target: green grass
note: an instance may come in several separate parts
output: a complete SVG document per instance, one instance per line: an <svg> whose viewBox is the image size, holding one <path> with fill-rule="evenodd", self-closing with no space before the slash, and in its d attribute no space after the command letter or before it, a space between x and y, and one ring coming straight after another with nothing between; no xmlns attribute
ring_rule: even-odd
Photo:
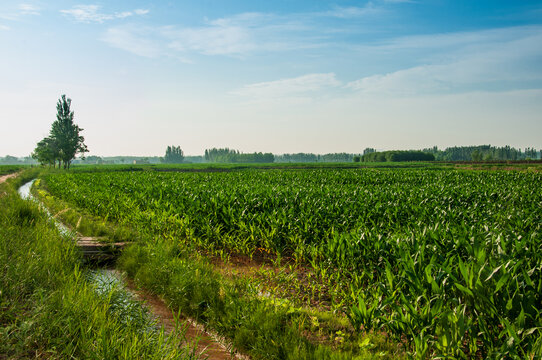
<svg viewBox="0 0 542 360"><path fill-rule="evenodd" d="M16 186L36 173L25 172L19 178L0 185L0 276L0 354L6 358L97 359L187 359L193 357L185 347L181 347L182 336L166 338L162 331L141 327L142 321L150 325L150 319L141 313L141 307L134 305L119 313L119 306L126 301L127 293L119 286L99 291L96 283L81 266L81 258L73 242L61 236L56 229L34 203L20 199L16 193Z"/></svg>
<svg viewBox="0 0 542 360"><path fill-rule="evenodd" d="M192 257L189 250L182 248L176 241L164 240L132 245L125 250L119 260L118 267L122 269L141 286L165 298L173 307L205 324L232 341L235 348L249 354L256 359L388 359L404 357L402 349L391 343L385 343L380 336L354 335L344 343L336 342L334 346L318 343L324 339L309 340L307 335L311 330L312 319L318 317L325 321L326 315L310 313L292 306L287 302L261 296L251 282L228 280L213 271L212 267Z"/></svg>

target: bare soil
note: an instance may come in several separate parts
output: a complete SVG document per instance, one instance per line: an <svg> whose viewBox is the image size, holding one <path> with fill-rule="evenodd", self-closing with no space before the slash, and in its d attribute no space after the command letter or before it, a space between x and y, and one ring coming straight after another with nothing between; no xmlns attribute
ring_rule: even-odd
<svg viewBox="0 0 542 360"><path fill-rule="evenodd" d="M0 183L2 183L6 181L7 179L15 177L19 174L17 173L13 173L11 174L0 176Z"/></svg>
<svg viewBox="0 0 542 360"><path fill-rule="evenodd" d="M187 343L196 344L196 354L204 358L211 360L250 359L248 356L240 354L234 351L231 345L226 342L226 340L211 332L204 329L204 327L193 320L180 314L179 319L186 322L185 335ZM175 314L161 298L137 287L130 279L124 278L126 286L131 293L135 295L138 300L142 301L161 326L163 326L167 334L172 333L176 328L177 323Z"/></svg>

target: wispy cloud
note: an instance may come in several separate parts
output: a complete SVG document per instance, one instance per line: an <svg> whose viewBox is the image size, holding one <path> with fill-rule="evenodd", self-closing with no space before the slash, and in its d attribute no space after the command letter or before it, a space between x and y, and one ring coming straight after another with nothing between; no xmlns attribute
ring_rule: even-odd
<svg viewBox="0 0 542 360"><path fill-rule="evenodd" d="M6 31L10 30L10 27L2 24L0 24L0 30L2 30Z"/></svg>
<svg viewBox="0 0 542 360"><path fill-rule="evenodd" d="M276 24L271 15L256 13L246 13L227 18L221 18L213 20L206 20L201 26L185 27L176 25L139 28L133 27L111 27L101 39L111 45L139 55L139 46L135 47L133 52L130 48L136 38L145 42L152 41L161 47L160 54L177 57L185 59L196 54L241 57L259 51L269 52L286 50L311 46L308 42L303 43L294 33L299 30L299 25L287 23ZM132 40L125 43L121 43L118 36L121 32L124 38Z"/></svg>
<svg viewBox="0 0 542 360"><path fill-rule="evenodd" d="M542 49L539 45L542 41L542 26L532 27L507 28L465 33L427 35L396 39L381 47L375 46L376 51L384 50L397 54L413 48L421 52L439 52L438 56L426 57L428 63L388 73L372 75L350 82L346 86L351 89L367 93L406 94L414 94L444 92L462 92L476 90L496 91L505 89L530 88L535 87L542 88L542 69L539 65L542 58Z"/></svg>
<svg viewBox="0 0 542 360"><path fill-rule="evenodd" d="M355 18L364 17L370 15L374 15L380 13L382 10L382 8L373 4L374 3L370 2L363 7L352 6L348 7L336 7L332 10L321 12L314 15L316 15L333 17L346 19L347 18Z"/></svg>
<svg viewBox="0 0 542 360"><path fill-rule="evenodd" d="M379 12L379 7L370 3L363 7L335 7L328 11L285 14L250 12L237 14L227 17L212 19L203 19L200 25L187 27L180 24L147 28L148 34L142 34L139 30L130 36L153 38L163 45L162 53L175 56L181 56L185 58L196 54L241 57L256 53L276 52L320 48L328 42L332 42L330 34L336 30L336 25L328 22L339 21L353 22L362 17L370 17ZM77 16L82 21L90 17L104 22L103 15L93 8ZM118 42L109 41L107 34L103 39L114 47ZM128 31L126 28L122 30L118 29L113 32ZM127 45L121 47L129 51Z"/></svg>
<svg viewBox="0 0 542 360"><path fill-rule="evenodd" d="M143 57L154 58L163 54L161 47L157 41L153 40L151 35L153 31L152 28L129 26L119 27L109 28L104 35L102 39L110 45L110 46L124 50Z"/></svg>
<svg viewBox="0 0 542 360"><path fill-rule="evenodd" d="M38 6L30 4L20 4L18 7L20 14L25 15L40 15L40 10L41 10Z"/></svg>
<svg viewBox="0 0 542 360"><path fill-rule="evenodd" d="M234 25L221 24L197 28L183 28L179 29L172 27L168 27L162 28L160 32L168 41L168 48L180 53L194 52L206 55L241 55L251 51L256 47L250 31L243 27Z"/></svg>
<svg viewBox="0 0 542 360"><path fill-rule="evenodd" d="M20 20L23 16L34 15L41 15L41 8L35 5L23 3L18 5L10 7L6 10L4 12L0 12L0 19L11 21L16 21Z"/></svg>
<svg viewBox="0 0 542 360"><path fill-rule="evenodd" d="M97 5L77 5L70 9L64 10L59 10L62 14L73 19L74 21L84 23L103 23L106 21L118 19L122 19L130 17L137 15L141 16L147 14L150 10L142 9L136 9L131 11L127 11L111 13L107 13L101 12L101 6Z"/></svg>
<svg viewBox="0 0 542 360"><path fill-rule="evenodd" d="M542 69L539 65L542 58L542 49L538 44L542 43L542 27L507 28L468 33L426 35L422 37L402 38L389 41L384 45L374 45L373 51L382 51L383 46L391 53L399 56L414 46L421 52L433 53L436 46L442 54L436 58L426 57L427 62L388 73L371 75L345 83L340 82L334 73L315 73L292 78L249 84L231 92L231 94L255 100L266 100L296 98L315 98L323 94L341 97L345 96L372 95L382 98L401 96L414 97L443 94L457 94L481 91L497 92L526 89L542 89ZM438 48L437 43L442 43L442 48ZM395 44L396 48L392 49L391 44Z"/></svg>
<svg viewBox="0 0 542 360"><path fill-rule="evenodd" d="M232 94L242 96L259 99L267 99L287 97L304 96L309 95L318 91L337 87L341 85L340 81L336 79L335 73L314 73L293 78L283 79L246 85L240 89L233 91Z"/></svg>

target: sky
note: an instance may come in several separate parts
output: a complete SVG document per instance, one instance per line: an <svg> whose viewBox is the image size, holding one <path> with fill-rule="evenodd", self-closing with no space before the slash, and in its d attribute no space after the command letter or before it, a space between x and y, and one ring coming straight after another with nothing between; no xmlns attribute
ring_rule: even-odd
<svg viewBox="0 0 542 360"><path fill-rule="evenodd" d="M362 1L276 0L122 1L106 2L4 0L0 1L0 156L29 156L38 141L47 136L56 114L56 103L63 93L71 99L76 121L92 156L163 156L168 145L180 146L187 155L200 155L211 147L227 147L246 152L298 153L362 152L367 146L381 150L490 144L495 146L542 147L542 1L462 0L380 0Z"/></svg>

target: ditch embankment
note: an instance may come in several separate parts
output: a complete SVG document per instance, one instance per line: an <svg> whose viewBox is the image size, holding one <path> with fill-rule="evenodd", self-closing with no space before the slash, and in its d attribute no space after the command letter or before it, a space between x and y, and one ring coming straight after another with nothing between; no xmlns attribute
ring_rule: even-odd
<svg viewBox="0 0 542 360"><path fill-rule="evenodd" d="M43 203L65 223L87 235L107 234L109 238L127 242L131 238L125 234L133 235L131 244L124 249L115 263L115 268L126 275L128 289L131 281L135 286L131 289L143 289L155 299L162 300L170 314L172 309L181 313L186 320L195 319L207 329L213 329L214 334L206 331L212 340L225 344L227 338L235 349L258 359L380 359L405 358L400 344L388 344L387 339L379 334L355 334L347 330L349 324L337 320L335 314L306 307L288 299L288 294L270 293L261 279L255 279L255 272L266 271L266 279L279 279L286 284L290 278L288 272L277 276L275 269L282 266L275 260L262 268L262 263L249 261L244 257L240 259L242 264L230 258L226 261L220 261L214 256L198 250L194 244L182 242L183 238L167 236L153 232L145 232L140 229L128 228L129 223L115 223L81 209L49 192L49 183L46 176L33 190ZM118 234L114 231L126 226L126 231Z"/></svg>
<svg viewBox="0 0 542 360"><path fill-rule="evenodd" d="M139 288L120 271L110 266L115 262L112 256L117 255L124 244L104 242L97 238L85 237L72 228L59 221L58 214L53 214L31 194L31 189L35 179L25 183L18 188L18 194L23 199L35 202L48 218L52 219L60 234L67 240L73 241L82 251L88 270L87 277L99 293L109 299L113 291L117 300L114 306L117 313L129 318L133 317L134 312L147 314L155 326L147 330L155 332L157 327L168 337L175 336L181 338L184 344L190 346L192 356L215 360L238 359L248 359L248 356L236 353L228 342L216 334L208 331L200 324L193 319L172 311L163 299L143 289ZM0 177L0 183L17 175L16 173ZM148 322L143 322L142 327L148 327Z"/></svg>

